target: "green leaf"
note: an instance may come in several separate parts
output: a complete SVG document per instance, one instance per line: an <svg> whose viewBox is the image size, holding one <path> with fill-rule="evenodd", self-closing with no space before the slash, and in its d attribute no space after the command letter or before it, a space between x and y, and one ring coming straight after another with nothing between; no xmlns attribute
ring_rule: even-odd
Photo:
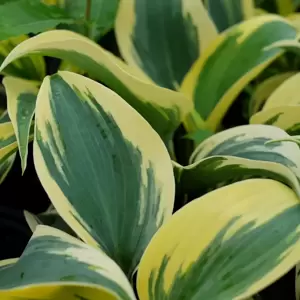
<svg viewBox="0 0 300 300"><path fill-rule="evenodd" d="M9 116L14 128L15 133L17 138L22 168L22 173L24 173L27 164L28 146L29 139L30 135L30 129L35 109L36 99L38 92L38 83L31 81L24 80L19 78L9 77L5 77L3 80L3 84L6 90L7 98L7 104Z"/></svg>
<svg viewBox="0 0 300 300"><path fill-rule="evenodd" d="M171 160L166 148L159 136L143 118L119 96L109 89L83 76L69 72L59 72L58 74L45 78L38 95L36 108L34 150L34 161L37 173L41 182L56 210L77 235L86 242L105 251L107 255L114 259L129 278L135 270L142 254L150 239L160 226L171 216L174 202L175 186Z"/></svg>
<svg viewBox="0 0 300 300"><path fill-rule="evenodd" d="M41 32L50 29L55 28L58 24L63 23L71 23L75 21L66 15L62 10L55 6L48 6L40 1L34 0L20 0L7 3L0 6L0 13L1 17L0 22L0 40L4 40L6 39L24 34Z"/></svg>
<svg viewBox="0 0 300 300"><path fill-rule="evenodd" d="M127 279L115 262L103 253L94 248L87 245L63 232L53 228L45 226L38 226L22 255L17 261L8 261L5 267L0 268L0 295L1 299L37 299L41 300L56 299L68 299L76 300L80 299L127 300L132 300L136 299L133 291Z"/></svg>
<svg viewBox="0 0 300 300"><path fill-rule="evenodd" d="M207 138L213 135L214 133L212 131L203 129L201 131L201 129L199 130L186 135L185 138L186 138L190 139L194 141L196 146L200 144L202 142Z"/></svg>
<svg viewBox="0 0 300 300"><path fill-rule="evenodd" d="M113 28L116 16L119 3L120 0L98 0L94 1L91 1L91 13L89 23L90 31L90 38L97 40L112 28ZM84 20L85 18L86 5L87 1L85 0L65 0L62 6L70 17L80 20ZM82 34L86 33L85 25L82 21L82 25L76 24L68 25L67 28Z"/></svg>

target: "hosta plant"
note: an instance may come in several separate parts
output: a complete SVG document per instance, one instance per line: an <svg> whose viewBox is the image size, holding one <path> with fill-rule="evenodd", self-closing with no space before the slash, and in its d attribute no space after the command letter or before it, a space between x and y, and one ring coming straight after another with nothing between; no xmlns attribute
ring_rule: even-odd
<svg viewBox="0 0 300 300"><path fill-rule="evenodd" d="M285 51L278 47L272 47L273 43L285 40L295 41L297 34L296 28L282 17L271 15L255 17L231 27L219 34L201 1L168 1L161 7L157 1L120 1L115 27L118 44L126 63L113 55L86 37L67 30L53 30L42 33L19 44L9 53L1 67L1 71L28 55L41 55L50 56L66 60L86 72L88 76L103 83L117 93L146 119L163 140L172 156L176 158L173 142L174 134L179 125L183 123L188 135L192 136L198 132L210 135L222 128L222 120L230 107L247 84L281 55ZM8 96L8 111L19 147L23 170L26 168L27 142L34 110L34 100L18 101L25 96L32 99L36 96L39 83L8 76L3 80ZM160 30L164 25L157 20L158 15L168 26L168 30ZM177 11L175 15L170 12ZM178 38L174 39L175 34Z"/></svg>
<svg viewBox="0 0 300 300"><path fill-rule="evenodd" d="M300 231L300 151L295 139L276 123L254 121L264 101L252 101L253 123L224 130L222 122L230 107L244 88L288 50L298 51L297 28L285 18L276 15L248 16L246 1L241 1L240 12L246 21L225 22L225 12L237 12L224 7L222 22L215 21L218 1L185 0L173 1L123 0L120 4L115 25L117 40L124 61L105 50L89 38L69 30L51 30L24 40L7 52L0 68L3 72L23 61L49 56L65 60L85 72L86 76L63 70L45 77L45 72L34 72L42 76L32 78L6 72L3 82L7 98L7 112L0 125L0 163L5 164L19 150L23 172L27 169L28 141L33 141L35 170L52 203L51 211L58 213L66 224L68 233L43 225L38 225L22 256L13 260L3 261L0 268L0 299L7 299L179 299L245 299L253 296L292 269L299 260ZM174 136L181 124L190 137L203 132L209 136L193 150L187 165L182 165L176 154ZM292 72L278 82L294 77ZM267 99L266 106L274 101Z"/></svg>
<svg viewBox="0 0 300 300"><path fill-rule="evenodd" d="M45 78L38 92L35 111L34 140L34 164L40 180L56 210L76 233L76 238L49 226L38 225L33 235L21 257L2 262L0 270L0 299L25 298L30 299L244 299L251 296L284 274L299 261L300 236L299 171L300 151L296 144L291 142L266 142L289 136L279 128L266 125L246 125L222 132L208 139L195 150L190 167L183 169L172 161L163 141L145 119L114 92L100 84L81 75L64 71ZM185 184L188 175L195 181L194 187L204 186L201 181L214 190L191 202L172 215L176 185L189 192ZM134 292L136 270L137 274L137 296ZM216 177L201 172L206 169ZM250 177L266 177L274 179L254 178Z"/></svg>

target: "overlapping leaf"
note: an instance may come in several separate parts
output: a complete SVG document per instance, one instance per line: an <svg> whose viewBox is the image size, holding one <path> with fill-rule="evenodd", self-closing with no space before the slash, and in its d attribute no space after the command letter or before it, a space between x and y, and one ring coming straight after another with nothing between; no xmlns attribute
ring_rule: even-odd
<svg viewBox="0 0 300 300"><path fill-rule="evenodd" d="M161 86L175 90L179 88L185 75L204 50L217 36L217 31L214 24L208 15L201 1L195 0L186 1L182 0L150 0L121 0L116 22L116 34L119 47L122 55L128 64L141 73L145 73L152 81Z"/></svg>
<svg viewBox="0 0 300 300"><path fill-rule="evenodd" d="M176 163L173 163L178 188L183 193L191 194L192 196L197 197L204 194L208 191L231 183L249 178L257 177L270 178L283 182L288 185L300 196L300 188L299 184L300 172L300 151L297 145L291 142L281 142L266 144L269 140L287 138L290 136L282 130L273 126L263 125L245 125L223 131L208 138L197 147L191 157L191 165L183 167Z"/></svg>
<svg viewBox="0 0 300 300"><path fill-rule="evenodd" d="M2 70L8 65L17 59L33 53L61 58L66 60L86 71L94 78L99 80L105 84L120 95L146 119L159 134L163 140L167 143L175 130L193 106L192 102L187 100L185 96L180 93L162 88L141 80L131 75L137 75L134 71L120 60L115 57L90 40L78 34L69 31L61 30L56 30L43 33L17 46L8 56L1 66L0 70Z"/></svg>
<svg viewBox="0 0 300 300"><path fill-rule="evenodd" d="M228 0L224 1L220 0L203 0L210 15L217 27L220 32L221 32L236 24L248 19L255 15L255 8L253 0Z"/></svg>
<svg viewBox="0 0 300 300"><path fill-rule="evenodd" d="M206 121L208 128L215 130L231 105L243 88L283 52L277 46L267 50L266 47L277 41L285 39L295 39L297 33L295 28L288 22L279 16L267 15L254 18L234 26L219 36L214 43L210 45L195 64L187 75L183 83L182 91L194 100L196 112Z"/></svg>
<svg viewBox="0 0 300 300"><path fill-rule="evenodd" d="M97 40L113 27L117 12L118 8L119 0L99 0L95 1L91 1L91 8L90 17L87 26L89 27L88 32L86 28L83 21L82 24L74 24L68 25L68 29L73 30L79 33L84 34L88 33L90 38ZM61 6L66 12L68 15L77 20L85 20L86 5L86 1L80 0L63 0Z"/></svg>
<svg viewBox="0 0 300 300"><path fill-rule="evenodd" d="M9 75L22 78L34 80L42 80L45 75L45 64L44 59L40 56L27 56L15 61L4 69L1 73L5 75ZM11 50L21 43L29 38L27 35L20 35L22 36L13 37L9 39L0 41L0 62L2 63Z"/></svg>
<svg viewBox="0 0 300 300"><path fill-rule="evenodd" d="M55 28L58 24L63 23L72 23L75 21L64 13L64 11L55 6L50 7L40 1L34 0L19 0L17 1L10 1L0 6L0 13L1 17L0 24L0 40L4 40L12 37L16 37L24 34L41 32L46 30Z"/></svg>
<svg viewBox="0 0 300 300"><path fill-rule="evenodd" d="M5 151L2 152L4 157L0 158L0 185L6 177L10 170L15 160L16 156L16 149L17 151L16 147L15 150L12 150L10 155ZM9 139L6 135L9 131L8 135L11 134L12 136L11 140L3 143L3 148L4 148L9 145L10 142L14 143L13 134L15 133L10 129L14 129L10 126L2 126L2 132L1 129L1 125L0 126L0 136L2 133L3 137L3 140L8 139ZM1 115L0 120L0 124L6 124L4 123L10 122L7 111L6 111ZM16 144L13 145L16 146Z"/></svg>
<svg viewBox="0 0 300 300"><path fill-rule="evenodd" d="M250 123L255 124L269 124L283 129L287 132L292 135L300 134L300 97L299 92L300 76L299 72L288 79L277 88L271 95L267 100L262 110L251 117Z"/></svg>
<svg viewBox="0 0 300 300"><path fill-rule="evenodd" d="M3 268L0 267L0 297L3 299L22 298L31 299L68 299L72 300L85 299L92 299L115 300L119 299L130 300L135 300L134 293L126 277L116 263L102 252L92 247L87 245L63 232L53 228L45 226L38 226L23 254L17 261L7 261Z"/></svg>
<svg viewBox="0 0 300 300"><path fill-rule="evenodd" d="M86 242L102 249L119 264L128 277L132 275L144 250L152 236L171 214L173 208L175 187L171 161L168 152L159 136L141 116L119 96L107 88L83 76L68 72L61 72L53 76L46 77L40 89L37 100L35 124L34 155L35 166L40 180L57 211L71 228Z"/></svg>
<svg viewBox="0 0 300 300"><path fill-rule="evenodd" d="M11 122L6 122L4 123L0 123L0 164L4 162L9 157L14 153L17 151L18 147L16 138L13 127Z"/></svg>
<svg viewBox="0 0 300 300"><path fill-rule="evenodd" d="M266 179L248 179L213 191L190 203L176 213L172 217L157 233L151 241L142 258L138 274L137 288L140 299L146 300L169 299L175 300L188 299L244 299L255 294L278 279L293 267L299 261L300 241L300 227L299 222L300 210L299 199L290 188L277 181Z"/></svg>
<svg viewBox="0 0 300 300"><path fill-rule="evenodd" d="M296 74L296 72L290 71L292 72L287 72L281 73L274 75L263 81L263 82L256 86L256 88L250 100L249 107L249 113L251 116L261 110L267 100L271 95L278 87L280 85L285 81L292 76Z"/></svg>

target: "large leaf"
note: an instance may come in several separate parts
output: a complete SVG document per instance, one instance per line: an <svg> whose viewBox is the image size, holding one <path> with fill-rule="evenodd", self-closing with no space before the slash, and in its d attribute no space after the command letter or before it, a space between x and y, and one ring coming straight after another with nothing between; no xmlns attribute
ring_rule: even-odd
<svg viewBox="0 0 300 300"><path fill-rule="evenodd" d="M42 80L45 75L45 63L44 59L40 56L28 56L15 61L4 69L1 73L5 75L9 75L28 79L37 80ZM22 36L13 37L9 39L0 41L0 62L2 63L11 50L21 43L29 38L27 35L20 35Z"/></svg>
<svg viewBox="0 0 300 300"><path fill-rule="evenodd" d="M116 22L116 36L120 50L127 63L135 68L142 73L144 73L157 84L164 87L172 89L178 89L185 75L203 51L217 36L217 32L214 24L208 15L201 1L197 0L191 0L187 1L181 0L121 0Z"/></svg>
<svg viewBox="0 0 300 300"><path fill-rule="evenodd" d="M212 299L237 300L244 299L258 292L278 279L290 270L299 261L300 243L300 209L299 200L290 188L276 181L268 179L249 179L215 190L188 204L176 213L172 217L157 233L151 241L142 258L138 273L137 289L140 299L147 300L154 300L170 299L174 300L189 299Z"/></svg>
<svg viewBox="0 0 300 300"><path fill-rule="evenodd" d="M275 126L280 128L293 135L300 134L300 100L299 91L300 77L300 73L297 74L284 81L271 95L267 100L262 110L251 117L250 123L255 124L267 124Z"/></svg>
<svg viewBox="0 0 300 300"><path fill-rule="evenodd" d="M253 0L204 0L204 2L211 18L212 18L218 29L221 32L234 25L241 22L254 16L255 13Z"/></svg>
<svg viewBox="0 0 300 300"><path fill-rule="evenodd" d="M86 71L92 76L105 84L119 94L145 118L166 142L171 138L174 131L179 125L186 115L192 109L193 103L180 93L168 90L141 80L131 74L131 70L128 66L92 41L78 34L69 31L61 30L56 30L43 33L17 46L8 56L1 66L0 71L12 62L21 57L34 53L51 56L67 60L73 64Z"/></svg>
<svg viewBox="0 0 300 300"><path fill-rule="evenodd" d="M34 159L36 170L42 184L57 211L71 228L87 243L100 247L121 266L128 277L132 275L148 242L156 231L172 213L175 187L171 160L163 142L147 122L119 96L107 88L83 76L68 72L61 72L53 76L45 78L38 95L36 109L34 151Z"/></svg>
<svg viewBox="0 0 300 300"><path fill-rule="evenodd" d="M19 78L11 77L5 77L3 80L3 84L5 88L7 97L7 101L8 113L14 129L16 136L18 144L22 167L22 172L24 172L27 164L28 146L30 132L30 128L35 108L36 101L36 97L38 92L38 83L31 81L24 80Z"/></svg>
<svg viewBox="0 0 300 300"><path fill-rule="evenodd" d="M86 299L95 300L99 299L108 300L116 300L120 299L129 300L135 299L134 293L129 283L117 264L102 252L92 247L87 245L63 232L53 228L45 226L38 226L28 245L19 260L14 263L10 262L4 268L0 268L0 295L1 299L17 299L17 298L42 300L55 299L66 299L71 300Z"/></svg>
<svg viewBox="0 0 300 300"><path fill-rule="evenodd" d="M113 27L117 12L119 0L99 0L95 1L91 1L91 9L89 21L89 34L91 39L97 40ZM84 20L85 16L87 1L85 0L64 0L62 5L61 5L68 14L70 16L75 19L80 20ZM87 34L85 25L83 21L82 24L72 24L67 27L72 30L73 30L82 34Z"/></svg>
<svg viewBox="0 0 300 300"><path fill-rule="evenodd" d="M253 18L249 20L234 26L221 34L212 45L208 47L195 64L187 75L183 83L182 91L194 100L196 112L207 122L208 129L216 130L222 119L233 102L245 86L263 70L282 53L281 49L275 47L267 50L266 47L277 41L285 39L295 39L297 30L284 19L278 16L268 15Z"/></svg>

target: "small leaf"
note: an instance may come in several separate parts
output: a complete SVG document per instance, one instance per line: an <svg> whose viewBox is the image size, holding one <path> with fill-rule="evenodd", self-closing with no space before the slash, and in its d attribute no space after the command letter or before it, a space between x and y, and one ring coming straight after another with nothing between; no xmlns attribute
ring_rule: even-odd
<svg viewBox="0 0 300 300"><path fill-rule="evenodd" d="M9 77L5 77L3 80L3 84L6 90L8 111L10 119L14 128L15 133L17 138L22 168L22 173L24 173L27 164L28 146L29 139L30 135L30 129L35 109L36 102L36 98L38 91L38 83L31 81L24 80L19 78Z"/></svg>

